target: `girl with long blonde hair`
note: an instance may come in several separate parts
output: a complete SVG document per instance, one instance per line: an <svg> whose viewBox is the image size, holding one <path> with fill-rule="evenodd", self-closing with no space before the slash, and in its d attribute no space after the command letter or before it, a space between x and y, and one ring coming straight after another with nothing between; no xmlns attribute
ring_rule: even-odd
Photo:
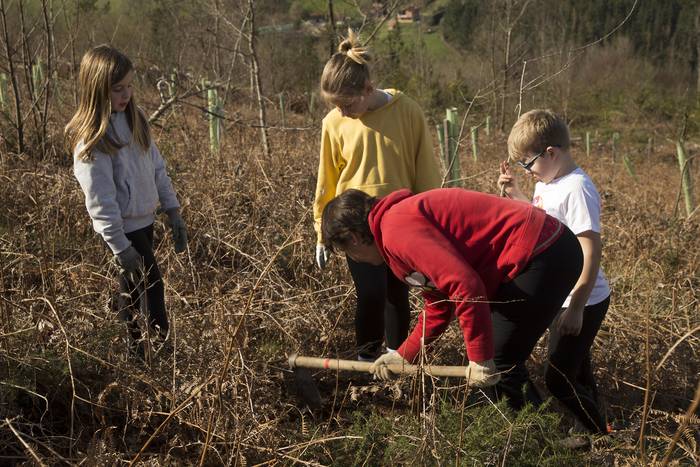
<svg viewBox="0 0 700 467"><path fill-rule="evenodd" d="M131 339L131 348L141 355L143 350L141 331L135 321L136 312L145 299L148 310L148 324L162 343L167 338L169 327L165 306L163 281L153 251L153 226L157 209L167 213L173 237L176 252L185 251L187 242L187 230L179 211L180 205L166 170L163 158L152 140L145 114L137 107L133 94L134 66L127 56L109 45L100 45L89 50L82 58L79 75L79 107L65 129L66 140L73 155L73 171L85 195L85 203L94 228L102 237L112 252L121 271L119 280L121 289L131 299L119 313L121 318L127 321Z"/></svg>

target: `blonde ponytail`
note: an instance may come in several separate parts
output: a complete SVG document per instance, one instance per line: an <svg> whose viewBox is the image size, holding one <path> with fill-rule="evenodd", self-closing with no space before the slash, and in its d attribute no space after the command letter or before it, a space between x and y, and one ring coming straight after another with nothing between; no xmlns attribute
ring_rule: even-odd
<svg viewBox="0 0 700 467"><path fill-rule="evenodd" d="M348 29L348 37L339 44L338 51L345 55L359 65L366 65L372 59L367 48L360 45L359 39L356 34L352 29Z"/></svg>
<svg viewBox="0 0 700 467"><path fill-rule="evenodd" d="M371 60L371 56L367 47L362 46L357 35L353 30L349 28L347 37L339 44L338 51L329 59L324 68L321 79L321 95L326 100L341 98L353 97L361 94L370 80L369 68L368 64Z"/></svg>

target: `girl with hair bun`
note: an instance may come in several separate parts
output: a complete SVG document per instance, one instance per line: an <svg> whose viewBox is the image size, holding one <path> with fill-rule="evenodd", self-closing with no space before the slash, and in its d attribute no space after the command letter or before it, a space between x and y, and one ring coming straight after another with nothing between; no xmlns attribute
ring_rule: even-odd
<svg viewBox="0 0 700 467"><path fill-rule="evenodd" d="M362 46L353 30L348 30L348 36L339 46L338 51L326 62L321 79L321 97L334 108L323 118L320 157L314 207L314 221L317 234L316 261L319 268L323 269L331 253L323 243L321 232L321 220L324 207L334 197L349 189L356 189L375 197L382 197L398 189L408 189L416 193L440 187L441 179L428 128L422 109L415 101L398 90L377 88L371 80L369 66L371 55L367 47ZM345 256L356 289L357 299L355 322L358 358L362 360L373 360L378 357L385 337L387 350L397 349L407 336L410 319L407 285L397 279L385 265L372 265L355 261Z"/></svg>

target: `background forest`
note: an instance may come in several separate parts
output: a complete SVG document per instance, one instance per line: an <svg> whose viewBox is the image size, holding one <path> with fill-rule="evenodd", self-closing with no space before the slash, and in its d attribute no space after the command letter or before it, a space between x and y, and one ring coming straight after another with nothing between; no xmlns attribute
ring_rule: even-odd
<svg viewBox="0 0 700 467"><path fill-rule="evenodd" d="M700 460L700 364L700 218L691 184L698 184L700 61L700 4L696 1L556 0L0 0L0 464L19 465L590 465L696 465ZM342 258L335 258L323 273L314 268L312 214L321 121L328 109L317 94L321 68L350 26L374 52L373 75L376 86L402 89L421 103L433 127L436 158L446 108L456 108L458 132L453 136L460 169L452 178L465 188L494 193L509 128L521 112L543 106L565 115L572 131L574 157L596 182L603 202L603 266L614 290L611 308L594 348L594 362L609 418L620 425L613 435L593 439L590 451L569 451L560 444L572 420L555 404L514 414L501 404L478 403L460 381L416 377L381 385L362 375L328 372L314 374L324 399L321 410L309 410L296 394L286 358L291 354L352 358L354 293ZM126 356L124 327L113 318L117 273L101 240L92 230L61 134L77 103L76 78L81 55L90 47L107 41L130 55L137 69L136 98L150 119L156 141L167 162L191 233L188 253L176 257L162 221L156 223L157 253L166 282L166 297L173 326L173 353L139 365ZM463 364L465 345L453 324L430 359L441 364ZM530 362L533 375L541 375L545 353L540 346ZM413 295L414 319L422 301Z"/></svg>

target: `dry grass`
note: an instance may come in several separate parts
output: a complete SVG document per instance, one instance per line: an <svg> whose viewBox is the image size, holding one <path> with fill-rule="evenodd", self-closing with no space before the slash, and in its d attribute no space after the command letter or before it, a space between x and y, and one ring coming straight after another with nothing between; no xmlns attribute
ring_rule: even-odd
<svg viewBox="0 0 700 467"><path fill-rule="evenodd" d="M351 281L338 257L324 275L313 268L314 237L310 209L315 183L319 131L316 124L310 131L272 133L272 158L263 159L256 130L233 125L224 132L222 157L209 156L204 120L181 111L166 119L155 134L183 204L191 238L187 254L176 256L162 224L157 222L157 254L166 282L166 297L174 332L174 354L157 358L150 368L126 359L123 326L115 321L112 300L117 286L107 250L93 232L67 158L38 159L4 152L0 156L0 284L0 462L120 464L136 459L147 464L263 465L332 463L338 446L349 439L354 412L375 409L397 419L412 413L433 414L439 401L462 400L458 389L440 386L423 391L419 383L375 388L361 377L317 375L327 401L322 413L307 413L291 392L290 374L285 364L288 353L350 357L353 338ZM698 377L700 216L686 221L672 217L679 179L671 145L660 147L650 157L634 155L638 181L632 180L619 160L614 164L605 145L589 158L577 157L597 183L604 202L604 267L615 291L611 307L595 346L594 359L610 415L628 424L617 436L595 441L590 462L630 465L661 460L694 396ZM504 149L502 137L482 138L481 160L475 164L466 153L462 163L467 188L495 192L497 162ZM698 463L698 416L689 417L673 451L674 463ZM453 324L434 357L444 363L460 363L464 352L460 336ZM438 437L432 417L423 418L423 463L440 463L429 448ZM541 370L541 349L532 358L535 373ZM302 116L287 117L302 127Z"/></svg>

